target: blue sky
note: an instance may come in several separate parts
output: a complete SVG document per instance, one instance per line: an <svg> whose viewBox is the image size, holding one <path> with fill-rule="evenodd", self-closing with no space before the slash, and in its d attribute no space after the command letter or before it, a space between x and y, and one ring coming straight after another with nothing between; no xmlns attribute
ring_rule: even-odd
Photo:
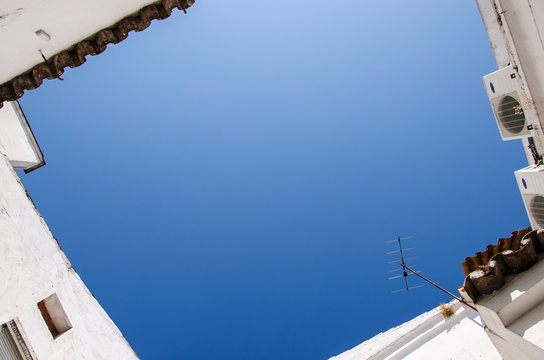
<svg viewBox="0 0 544 360"><path fill-rule="evenodd" d="M199 0L186 16L180 12L119 44L63 75L64 81L47 81L40 89L28 92L20 101L48 161L46 166L21 178L76 270L142 359L327 359L446 301L448 297L429 286L402 294L389 294L402 283L390 281L386 241L401 235L414 235L415 256L424 273L452 291L464 281L460 261L529 223L512 172L527 165L520 141L501 142L480 77L497 69L475 1L364 1L360 0L271 2Z"/></svg>

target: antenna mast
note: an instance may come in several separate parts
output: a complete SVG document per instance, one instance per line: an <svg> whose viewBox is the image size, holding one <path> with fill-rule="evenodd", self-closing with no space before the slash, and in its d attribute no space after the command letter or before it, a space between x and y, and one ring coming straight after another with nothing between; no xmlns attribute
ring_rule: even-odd
<svg viewBox="0 0 544 360"><path fill-rule="evenodd" d="M401 275L390 278L391 279L402 277L404 277L406 289L407 292L409 289L407 278L407 276L414 274L423 280L437 288L462 303L474 310L477 311L477 310L473 305L469 304L463 299L460 297L455 295L432 281L424 276L420 274L420 271L415 271L409 267L405 263L404 254L401 239L399 235L397 239L399 251L401 258L400 264L402 268L403 274ZM414 249L413 248L409 249L404 249L404 251ZM395 240L391 241L388 241L388 243L396 241ZM395 292L405 290L404 289L395 291Z"/></svg>

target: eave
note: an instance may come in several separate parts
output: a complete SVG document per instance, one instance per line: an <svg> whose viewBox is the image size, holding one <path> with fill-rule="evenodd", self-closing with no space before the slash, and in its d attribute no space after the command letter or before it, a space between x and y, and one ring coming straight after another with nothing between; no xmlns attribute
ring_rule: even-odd
<svg viewBox="0 0 544 360"><path fill-rule="evenodd" d="M149 27L152 20L162 20L168 18L175 8L185 12L190 6L194 4L194 0L164 0L147 4L127 16L122 15L112 24L98 29L89 36L65 40L70 45L66 47L46 49L46 43L43 50L37 47L38 43L20 49L21 53L28 52L32 56L21 56L29 65L16 75L11 77L0 85L0 106L5 101L14 101L22 97L25 91L35 89L42 85L44 79L52 79L59 78L67 67L74 68L83 64L86 60L86 56L99 54L105 51L109 44L116 44L126 39L130 31L142 31ZM41 35L47 39L49 35L44 29L45 35L41 32L42 24L38 23L27 24L32 31L31 35L37 38ZM0 27L4 33L10 32L5 29L9 26L22 26L24 14L20 14L11 24L4 25L0 22ZM17 56L12 48L10 51L3 51L3 57ZM89 24L81 24L81 30L75 34L88 32ZM78 5L71 0L72 7ZM144 5L148 0L140 0ZM59 9L51 8L51 13ZM0 20L5 18L0 13ZM73 31L67 28L65 32ZM18 8L21 12L25 8ZM11 70L4 68L6 72ZM80 24L71 25L76 27ZM51 37L55 36L54 32Z"/></svg>

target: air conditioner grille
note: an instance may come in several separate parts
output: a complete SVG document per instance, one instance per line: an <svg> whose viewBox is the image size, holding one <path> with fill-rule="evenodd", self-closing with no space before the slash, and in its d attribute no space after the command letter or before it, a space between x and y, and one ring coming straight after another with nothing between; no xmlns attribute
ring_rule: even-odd
<svg viewBox="0 0 544 360"><path fill-rule="evenodd" d="M544 196L538 195L536 195L531 199L530 204L530 211L535 223L541 228L544 228Z"/></svg>
<svg viewBox="0 0 544 360"><path fill-rule="evenodd" d="M516 134L520 133L525 127L525 115L523 109L521 105L514 97L510 96L504 96L500 101L498 107L497 115L502 126L505 129L511 133Z"/></svg>

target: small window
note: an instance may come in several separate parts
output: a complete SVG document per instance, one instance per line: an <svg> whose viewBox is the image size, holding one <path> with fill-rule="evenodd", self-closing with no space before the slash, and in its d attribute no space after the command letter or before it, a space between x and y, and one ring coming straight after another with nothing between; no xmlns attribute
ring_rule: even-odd
<svg viewBox="0 0 544 360"><path fill-rule="evenodd" d="M0 358L8 360L33 360L29 350L23 339L15 321L12 320L4 324L0 325Z"/></svg>
<svg viewBox="0 0 544 360"><path fill-rule="evenodd" d="M56 338L72 328L72 326L56 294L53 294L38 303L38 307L47 325L49 330L54 338Z"/></svg>

